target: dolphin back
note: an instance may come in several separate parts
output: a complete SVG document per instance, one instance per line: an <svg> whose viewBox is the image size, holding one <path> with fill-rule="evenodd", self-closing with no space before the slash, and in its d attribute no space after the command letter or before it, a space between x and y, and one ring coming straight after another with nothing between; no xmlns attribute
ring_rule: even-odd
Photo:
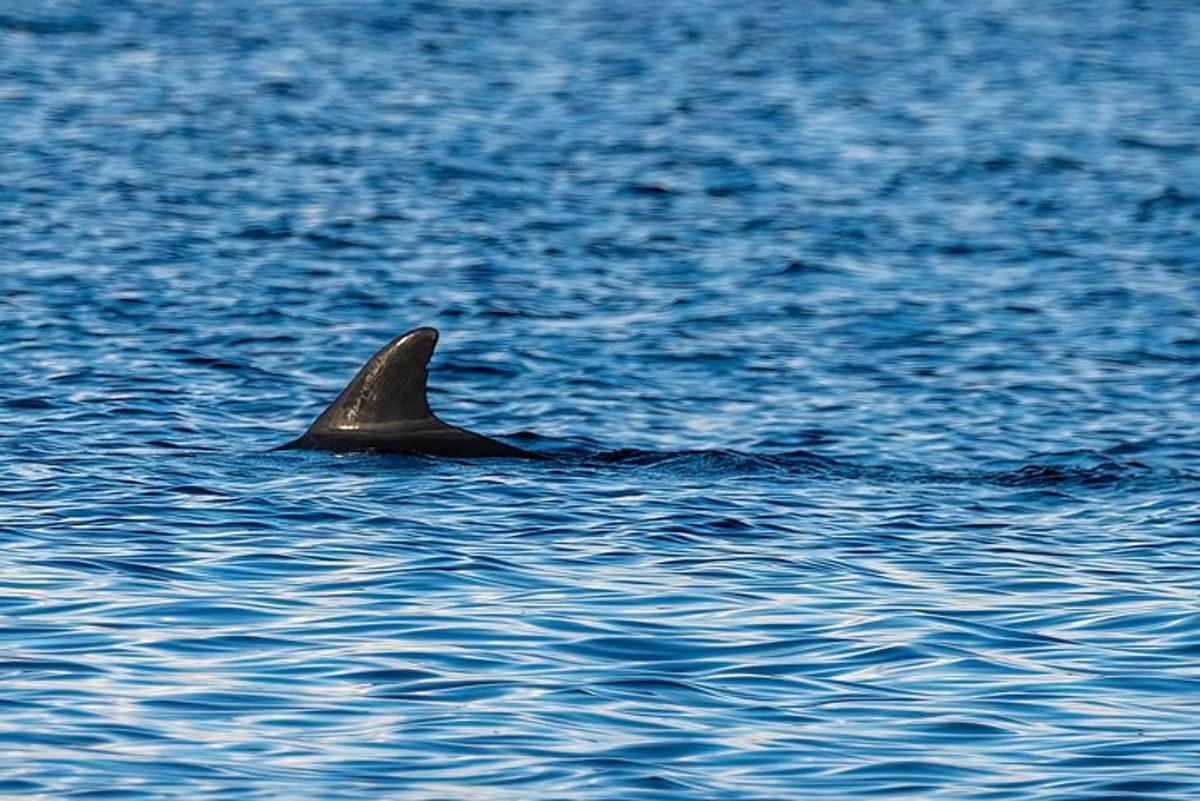
<svg viewBox="0 0 1200 801"><path fill-rule="evenodd" d="M464 457L519 457L539 459L544 457L442 422L432 413L427 400L428 365L439 337L435 328L421 327L398 336L371 357L332 403L316 419L301 437L280 447L284 449L304 448L340 451L378 451Z"/></svg>

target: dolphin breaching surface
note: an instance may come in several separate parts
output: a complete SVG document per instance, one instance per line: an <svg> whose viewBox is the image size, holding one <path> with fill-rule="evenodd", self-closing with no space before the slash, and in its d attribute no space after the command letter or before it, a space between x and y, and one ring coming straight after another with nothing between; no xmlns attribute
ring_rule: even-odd
<svg viewBox="0 0 1200 801"><path fill-rule="evenodd" d="M442 422L430 409L427 398L428 363L438 340L438 331L424 326L398 336L368 360L334 402L316 419L303 436L285 445L281 449L301 448L336 451L367 451L467 458L498 457L539 459L544 457Z"/></svg>
<svg viewBox="0 0 1200 801"><path fill-rule="evenodd" d="M0 801L1200 801L1200 0L0 0Z"/></svg>

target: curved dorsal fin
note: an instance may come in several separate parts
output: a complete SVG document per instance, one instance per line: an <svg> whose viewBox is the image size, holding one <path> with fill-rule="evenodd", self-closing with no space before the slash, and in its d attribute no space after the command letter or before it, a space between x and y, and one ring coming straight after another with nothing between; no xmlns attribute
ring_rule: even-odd
<svg viewBox="0 0 1200 801"><path fill-rule="evenodd" d="M427 366L438 339L438 331L429 327L421 327L398 336L369 359L331 405L310 426L309 433L332 430L349 430L367 428L405 421L419 421L433 418L426 396Z"/></svg>

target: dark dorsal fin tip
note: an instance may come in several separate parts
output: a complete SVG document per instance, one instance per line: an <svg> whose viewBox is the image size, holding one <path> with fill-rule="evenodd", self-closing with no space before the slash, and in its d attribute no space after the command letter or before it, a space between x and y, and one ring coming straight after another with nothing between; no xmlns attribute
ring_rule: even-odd
<svg viewBox="0 0 1200 801"><path fill-rule="evenodd" d="M367 429L394 423L429 419L433 417L426 398L427 366L438 340L438 331L431 327L421 327L398 336L373 355L362 367L333 403L315 420L309 430L309 434L327 431Z"/></svg>

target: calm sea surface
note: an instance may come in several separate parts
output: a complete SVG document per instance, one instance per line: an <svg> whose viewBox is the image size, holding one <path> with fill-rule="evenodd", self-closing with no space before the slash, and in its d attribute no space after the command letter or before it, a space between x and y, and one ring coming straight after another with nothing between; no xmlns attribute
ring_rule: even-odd
<svg viewBox="0 0 1200 801"><path fill-rule="evenodd" d="M1200 4L1162 0L826 2L500 0L496 2L0 2L0 794L25 799L473 800L794 799L1112 800L1200 798ZM301 431L383 342L418 324L441 328L430 399L445 419L556 457L546 464L270 451Z"/></svg>

